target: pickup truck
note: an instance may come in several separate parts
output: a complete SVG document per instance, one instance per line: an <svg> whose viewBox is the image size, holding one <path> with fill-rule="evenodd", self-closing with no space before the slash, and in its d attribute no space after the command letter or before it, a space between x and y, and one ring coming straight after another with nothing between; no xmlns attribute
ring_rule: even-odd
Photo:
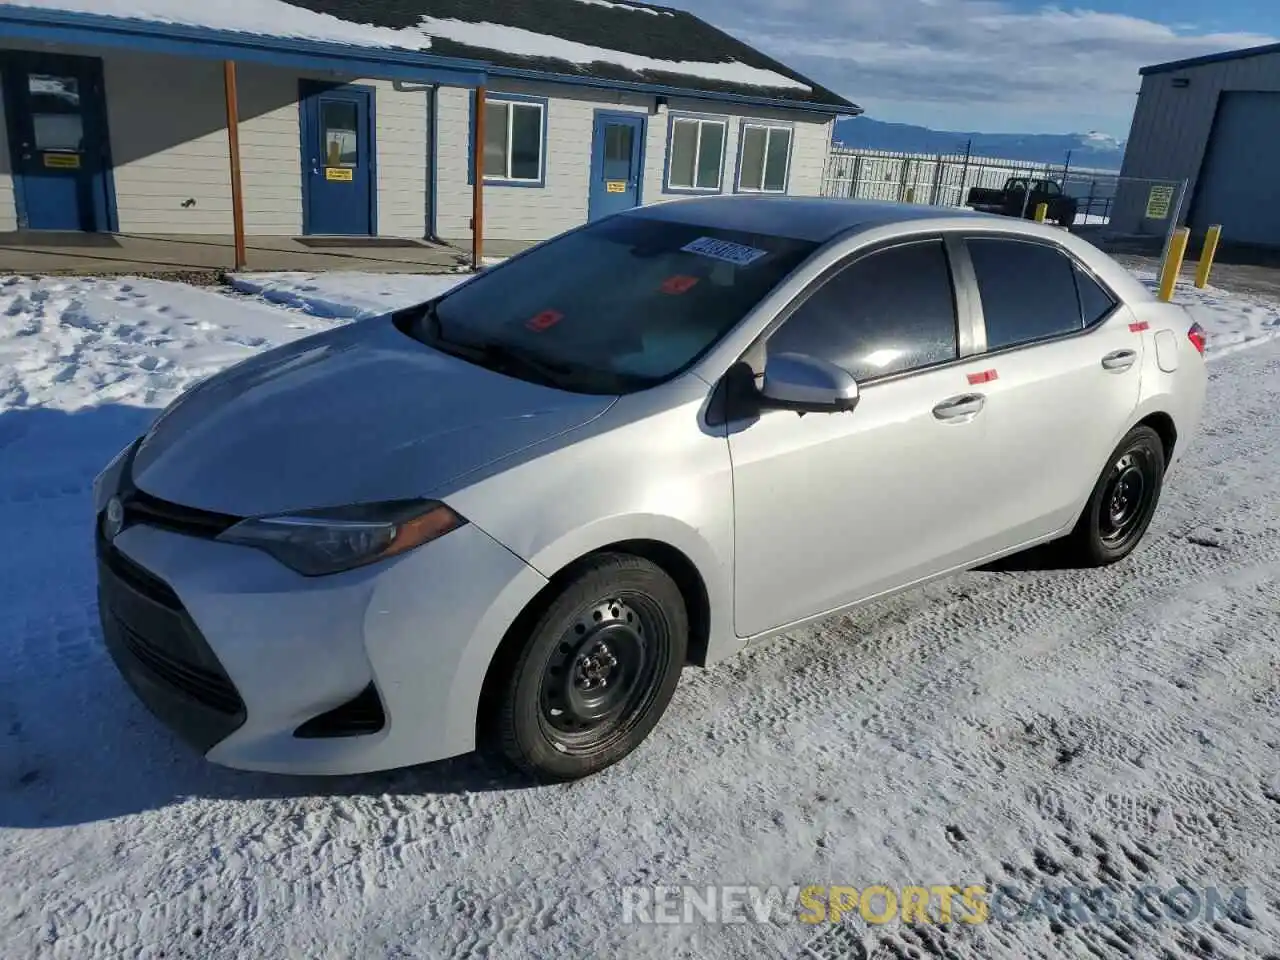
<svg viewBox="0 0 1280 960"><path fill-rule="evenodd" d="M1060 184L1052 180L1040 180L1030 181L1030 196L1027 197L1028 177L1013 177L1008 179L1002 189L975 187L970 189L966 202L967 206L977 211L1033 219L1037 205L1043 202L1048 204L1047 219L1063 226L1070 226L1075 220L1078 204L1076 199L1064 194Z"/></svg>

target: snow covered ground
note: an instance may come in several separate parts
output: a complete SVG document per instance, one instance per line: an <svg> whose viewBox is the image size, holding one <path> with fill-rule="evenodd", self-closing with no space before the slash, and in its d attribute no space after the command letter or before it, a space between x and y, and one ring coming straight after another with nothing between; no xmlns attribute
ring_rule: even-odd
<svg viewBox="0 0 1280 960"><path fill-rule="evenodd" d="M579 785L529 788L475 756L386 775L330 780L269 777L214 768L177 743L130 694L102 651L96 620L88 493L93 474L185 384L237 358L353 315L420 298L454 278L256 277L291 307L153 281L0 280L0 857L0 956L77 958L475 956L860 957L828 930L780 920L766 925L624 925L624 884L1010 885L1029 896L1042 886L1248 889L1249 915L1151 925L1131 918L1085 926L1036 921L862 930L870 957L1267 958L1280 940L1280 626L1275 613L1280 574L1280 343L1213 358L1207 424L1171 481L1149 539L1130 561L1105 571L1003 568L964 574L763 645L711 670L688 670L670 710L648 743L625 763ZM1196 304L1219 352L1277 332L1278 307L1214 290Z"/></svg>

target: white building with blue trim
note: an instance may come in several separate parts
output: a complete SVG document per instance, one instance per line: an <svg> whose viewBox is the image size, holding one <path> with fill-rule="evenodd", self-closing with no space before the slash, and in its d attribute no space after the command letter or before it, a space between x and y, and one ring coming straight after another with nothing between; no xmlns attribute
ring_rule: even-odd
<svg viewBox="0 0 1280 960"><path fill-rule="evenodd" d="M232 162L238 160L246 235L424 238L468 244L478 208L485 238L533 242L619 209L682 195L745 192L818 194L835 116L860 113L856 105L686 12L619 0L37 0L0 3L0 79L6 135L0 145L0 231L54 230L153 235L228 235L233 230ZM483 144L476 150L476 101L484 90ZM226 62L235 63L234 114L228 104ZM483 168L481 208L473 190L477 157Z"/></svg>

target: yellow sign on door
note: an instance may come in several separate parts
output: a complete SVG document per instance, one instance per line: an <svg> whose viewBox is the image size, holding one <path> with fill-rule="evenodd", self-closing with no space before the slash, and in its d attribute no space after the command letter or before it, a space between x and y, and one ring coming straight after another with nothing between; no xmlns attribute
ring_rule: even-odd
<svg viewBox="0 0 1280 960"><path fill-rule="evenodd" d="M1162 220L1168 218L1172 206L1174 190L1173 185L1157 185L1150 188L1145 214L1146 218L1156 220Z"/></svg>
<svg viewBox="0 0 1280 960"><path fill-rule="evenodd" d="M330 181L345 182L353 182L353 170L350 168L344 168L326 167L326 180Z"/></svg>
<svg viewBox="0 0 1280 960"><path fill-rule="evenodd" d="M622 193L626 192L627 185L626 181L606 181L606 188L608 193Z"/></svg>
<svg viewBox="0 0 1280 960"><path fill-rule="evenodd" d="M81 159L78 154L62 153L47 153L43 154L44 167L56 169L79 169L81 166Z"/></svg>

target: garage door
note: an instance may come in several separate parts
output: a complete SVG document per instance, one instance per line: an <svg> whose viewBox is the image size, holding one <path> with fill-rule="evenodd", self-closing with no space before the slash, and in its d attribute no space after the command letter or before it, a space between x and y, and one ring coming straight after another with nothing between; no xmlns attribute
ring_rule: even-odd
<svg viewBox="0 0 1280 960"><path fill-rule="evenodd" d="M1210 143L1191 212L1191 225L1196 232L1203 232L1210 224L1221 223L1224 228L1224 238L1234 242L1280 246L1280 204L1274 200L1280 193L1280 169L1276 162L1276 152L1280 147L1280 93L1230 92L1221 96Z"/></svg>

